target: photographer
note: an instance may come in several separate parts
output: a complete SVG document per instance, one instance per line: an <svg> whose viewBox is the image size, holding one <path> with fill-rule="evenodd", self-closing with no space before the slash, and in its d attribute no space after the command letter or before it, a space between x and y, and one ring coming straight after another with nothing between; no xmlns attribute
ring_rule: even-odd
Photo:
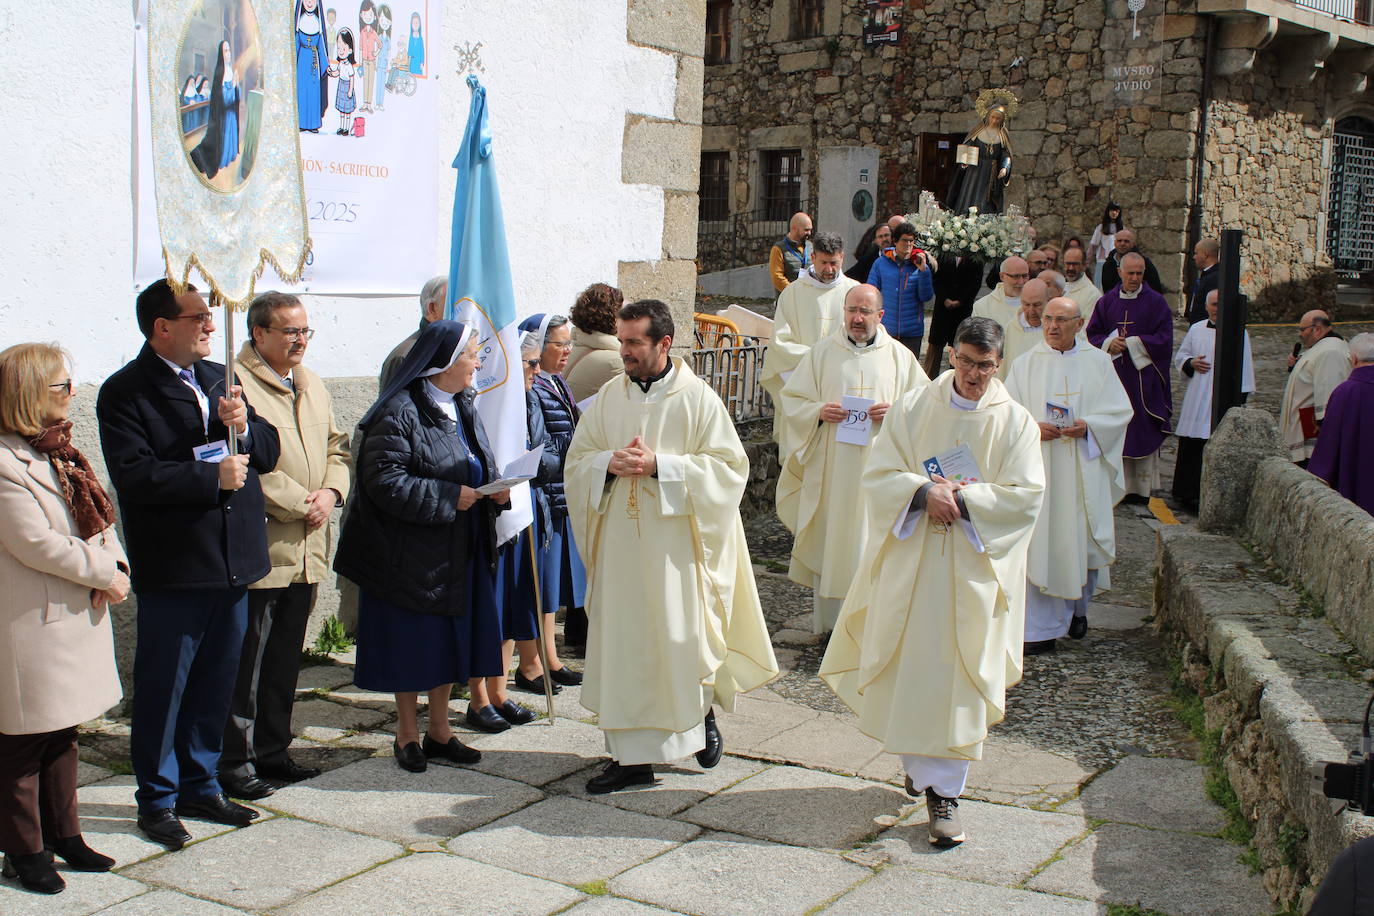
<svg viewBox="0 0 1374 916"><path fill-rule="evenodd" d="M893 230L894 247L881 253L870 270L867 282L882 292L884 313L883 324L888 333L908 348L917 358L924 335L924 308L934 297L932 274L925 252L915 247L916 229L910 222L902 222Z"/></svg>

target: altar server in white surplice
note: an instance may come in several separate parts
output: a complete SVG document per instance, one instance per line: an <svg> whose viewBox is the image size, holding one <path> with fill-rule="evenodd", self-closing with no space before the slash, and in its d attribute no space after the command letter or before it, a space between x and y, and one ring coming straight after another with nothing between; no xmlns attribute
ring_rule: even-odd
<svg viewBox="0 0 1374 916"><path fill-rule="evenodd" d="M842 325L842 312L846 294L859 283L842 273L844 254L843 240L836 232L821 232L812 237L813 261L778 296L775 312L773 336L765 353L760 382L777 406L784 385L803 357L811 348ZM781 412L775 411L773 433L776 442L780 435Z"/></svg>
<svg viewBox="0 0 1374 916"><path fill-rule="evenodd" d="M1181 408L1177 429L1177 450L1172 489L1173 497L1186 508L1197 512L1200 495L1203 452L1212 428L1213 375L1219 291L1213 288L1205 297L1206 320L1196 322L1190 327L1175 355L1175 366L1188 381ZM1256 389L1248 330L1244 335L1241 380L1242 402Z"/></svg>
<svg viewBox="0 0 1374 916"><path fill-rule="evenodd" d="M972 761L980 759L990 726L1004 718L1006 688L1020 680L1027 550L1044 489L1038 426L995 377L1002 346L1000 325L974 316L961 323L955 337L953 367L928 385L899 397L888 412L862 481L871 527L865 555L843 607L820 668L820 676L857 715L860 729L903 758L909 795L926 794L931 844L948 847L964 840L956 809Z"/></svg>
<svg viewBox="0 0 1374 916"><path fill-rule="evenodd" d="M655 781L652 766L695 754L703 768L717 765L723 748L711 704L733 709L735 696L768 682L778 671L760 605L738 508L750 469L735 428L719 396L680 359L668 357L674 326L666 304L648 299L623 307L616 325L625 372L605 383L577 426L564 464L567 504L575 540L587 569L586 607L589 623L581 704L598 715L612 761L586 785L589 792L602 793Z"/></svg>
<svg viewBox="0 0 1374 916"><path fill-rule="evenodd" d="M1025 654L1055 651L1055 640L1066 635L1081 639L1086 633L1088 604L1094 593L1107 587L1107 568L1115 559L1114 507L1124 494L1123 444L1133 410L1108 354L1081 341L1077 336L1084 322L1078 304L1070 298L1057 298L1048 302L1042 319L1043 341L1015 361L1007 380L1008 393L1037 419L1045 479L1045 495L1029 549L1026 589Z"/></svg>
<svg viewBox="0 0 1374 916"><path fill-rule="evenodd" d="M818 343L800 362L783 389L778 411L782 418L779 452L782 468L776 494L778 516L794 535L789 574L794 581L813 589L813 629L817 634L831 631L863 553L867 532L867 517L860 494L860 480L874 441L881 435L883 417L896 396L930 381L908 348L895 342L882 326L882 294L875 286L861 285L850 290L844 304L844 325ZM842 402L846 396L870 403Z"/></svg>

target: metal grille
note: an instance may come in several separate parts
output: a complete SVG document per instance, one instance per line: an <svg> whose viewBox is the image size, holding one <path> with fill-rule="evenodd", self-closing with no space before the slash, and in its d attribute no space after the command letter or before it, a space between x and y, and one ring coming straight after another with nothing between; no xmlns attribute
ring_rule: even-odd
<svg viewBox="0 0 1374 916"><path fill-rule="evenodd" d="M737 422L773 416L773 406L768 395L758 382L766 346L754 342L733 346L724 346L696 349L691 353L693 371L707 382L722 399L733 421Z"/></svg>
<svg viewBox="0 0 1374 916"><path fill-rule="evenodd" d="M1367 122L1356 125L1344 120L1337 126L1329 189L1327 246L1337 271L1354 274L1374 269L1374 132L1355 132L1352 127L1374 128Z"/></svg>
<svg viewBox="0 0 1374 916"><path fill-rule="evenodd" d="M801 202L802 158L800 149L764 151L762 155L762 171L763 187L762 202L763 218L769 220L790 220L791 216L798 211Z"/></svg>
<svg viewBox="0 0 1374 916"><path fill-rule="evenodd" d="M1306 8L1326 13L1334 17L1353 20L1356 16L1356 0L1294 0L1295 5Z"/></svg>
<svg viewBox="0 0 1374 916"><path fill-rule="evenodd" d="M729 152L702 152L701 158L699 201L699 220L704 222L726 220L729 216L729 193L730 189Z"/></svg>

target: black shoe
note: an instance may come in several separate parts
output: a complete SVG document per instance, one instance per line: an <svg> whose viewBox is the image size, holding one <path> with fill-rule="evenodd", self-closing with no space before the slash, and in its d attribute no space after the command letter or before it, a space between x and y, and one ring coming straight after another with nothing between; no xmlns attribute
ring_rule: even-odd
<svg viewBox="0 0 1374 916"><path fill-rule="evenodd" d="M517 688L540 695L545 695L545 683L543 674L533 679L527 678L517 669L514 680ZM557 683L557 678L553 678L555 682L552 689L553 694L561 693L561 688Z"/></svg>
<svg viewBox="0 0 1374 916"><path fill-rule="evenodd" d="M219 779L222 788L228 797L249 800L258 800L272 795L275 790L272 785L255 775L251 775L243 777L221 773Z"/></svg>
<svg viewBox="0 0 1374 916"><path fill-rule="evenodd" d="M650 785L656 781L651 763L629 766L622 766L612 759L600 774L590 779L586 785L586 790L593 794L605 794L634 785Z"/></svg>
<svg viewBox="0 0 1374 916"><path fill-rule="evenodd" d="M1085 637L1088 629L1088 624L1086 616L1073 616L1068 632L1068 636L1073 639L1080 640Z"/></svg>
<svg viewBox="0 0 1374 916"><path fill-rule="evenodd" d="M425 758L439 758L460 764L469 764L477 762L481 759L481 751L463 744L455 737L451 737L446 743L442 743L426 735L423 740L422 750Z"/></svg>
<svg viewBox="0 0 1374 916"><path fill-rule="evenodd" d="M479 709L475 709L470 705L467 711L465 719L468 726L478 730L490 733L497 733L510 729L510 722L506 720L494 706L489 704Z"/></svg>
<svg viewBox="0 0 1374 916"><path fill-rule="evenodd" d="M49 847L54 854L60 857L76 870L88 872L107 872L115 865L115 859L92 850L85 842L83 837L79 834L75 836L58 839Z"/></svg>
<svg viewBox="0 0 1374 916"><path fill-rule="evenodd" d="M580 686L583 682L583 674L579 672L571 670L565 666L552 672L551 677L555 685L575 686ZM555 686L555 692L559 689Z"/></svg>
<svg viewBox="0 0 1374 916"><path fill-rule="evenodd" d="M176 807L176 813L181 816L188 816L236 827L246 826L259 817L259 813L254 809L234 803L223 792L188 801L178 800Z"/></svg>
<svg viewBox="0 0 1374 916"><path fill-rule="evenodd" d="M706 769L714 768L720 761L723 751L723 739L716 723L713 709L708 711L704 719L705 731L705 746L694 755L699 765Z"/></svg>
<svg viewBox="0 0 1374 916"><path fill-rule="evenodd" d="M523 725L535 720L536 714L527 708L507 699L501 706L496 708L502 718L511 725Z"/></svg>
<svg viewBox="0 0 1374 916"><path fill-rule="evenodd" d="M56 894L64 890L66 885L45 852L29 854L5 855L0 872L6 878L17 878L24 888L37 893Z"/></svg>
<svg viewBox="0 0 1374 916"><path fill-rule="evenodd" d="M411 772L420 773L425 772L427 768L426 756L418 742L409 742L403 747L394 741L393 746L394 755L397 763L401 768Z"/></svg>
<svg viewBox="0 0 1374 916"><path fill-rule="evenodd" d="M322 771L318 768L299 765L287 756L282 761L271 763L259 762L254 765L259 776L285 783L295 783L320 776Z"/></svg>
<svg viewBox="0 0 1374 916"><path fill-rule="evenodd" d="M173 851L181 849L185 843L190 841L191 837L172 808L163 808L146 815L142 813L138 814L137 825L147 837Z"/></svg>
<svg viewBox="0 0 1374 916"><path fill-rule="evenodd" d="M1048 640L1025 642L1023 646L1023 656L1031 656L1043 654L1050 654L1058 652L1055 639Z"/></svg>

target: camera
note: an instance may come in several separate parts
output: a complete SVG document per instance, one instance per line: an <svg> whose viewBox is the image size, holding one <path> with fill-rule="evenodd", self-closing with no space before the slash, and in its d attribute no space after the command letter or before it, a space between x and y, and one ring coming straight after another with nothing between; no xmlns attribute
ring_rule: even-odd
<svg viewBox="0 0 1374 916"><path fill-rule="evenodd" d="M1328 798L1344 802L1346 807L1355 809L1366 815L1374 815L1374 754L1361 754L1352 753L1348 763L1324 762L1322 776L1323 794Z"/></svg>

